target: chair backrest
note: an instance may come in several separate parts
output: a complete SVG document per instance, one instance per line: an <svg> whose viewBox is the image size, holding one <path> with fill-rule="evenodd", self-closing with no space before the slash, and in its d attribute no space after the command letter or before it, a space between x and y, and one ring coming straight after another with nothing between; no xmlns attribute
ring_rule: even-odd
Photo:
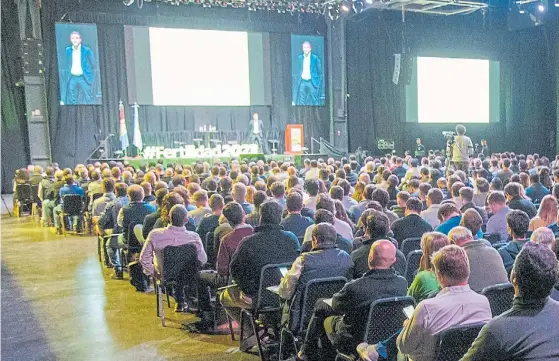
<svg viewBox="0 0 559 361"><path fill-rule="evenodd" d="M63 210L66 215L73 216L77 216L81 214L83 210L83 200L81 196L77 194L72 194L63 196Z"/></svg>
<svg viewBox="0 0 559 361"><path fill-rule="evenodd" d="M136 224L133 229L133 232L135 236L138 241L143 244L145 241L143 234L143 224Z"/></svg>
<svg viewBox="0 0 559 361"><path fill-rule="evenodd" d="M214 232L208 232L205 236L203 240L203 243L205 251L207 255L208 260L207 262L208 266L215 266L216 262L216 258L217 256L214 251Z"/></svg>
<svg viewBox="0 0 559 361"><path fill-rule="evenodd" d="M180 246L168 246L163 249L163 281L168 282L176 281L181 278L187 280L195 277L200 265L197 256L197 252L194 245L182 245Z"/></svg>
<svg viewBox="0 0 559 361"><path fill-rule="evenodd" d="M393 267L398 274L399 275L403 276L405 275L406 265L406 257L400 250L396 250L396 261L393 265Z"/></svg>
<svg viewBox="0 0 559 361"><path fill-rule="evenodd" d="M259 287L256 300L253 300L253 309L256 313L262 310L280 309L280 300L278 295L266 289L268 287L279 285L282 277L282 275L279 268L284 267L289 269L291 267L291 263L285 263L281 264L270 264L266 265L261 268Z"/></svg>
<svg viewBox="0 0 559 361"><path fill-rule="evenodd" d="M302 304L300 315L300 319L298 322L298 335L303 335L306 330L314 309L316 301L321 298L331 298L334 294L342 289L347 282L346 277L333 277L329 278L325 278L310 280L306 285L303 293Z"/></svg>
<svg viewBox="0 0 559 361"><path fill-rule="evenodd" d="M31 185L26 183L24 184L17 184L16 189L17 197L19 201L23 204L31 203L32 201L32 192Z"/></svg>
<svg viewBox="0 0 559 361"><path fill-rule="evenodd" d="M142 248L142 245L136 236L135 227L138 225L142 225L142 229L143 227L144 226L140 223L131 222L133 223L130 223L127 230L126 229L125 238L129 249L137 250Z"/></svg>
<svg viewBox="0 0 559 361"><path fill-rule="evenodd" d="M31 199L33 203L37 203L40 202L39 193L39 184L33 184L35 185L31 185Z"/></svg>
<svg viewBox="0 0 559 361"><path fill-rule="evenodd" d="M442 331L438 336L438 343L434 361L458 361L465 355L471 345L478 335L481 329L486 324L482 323L474 323L476 324L454 326Z"/></svg>
<svg viewBox="0 0 559 361"><path fill-rule="evenodd" d="M499 234L492 233L494 234L489 234L485 233L487 234L483 234L483 238L490 242L492 245L498 243L502 242Z"/></svg>
<svg viewBox="0 0 559 361"><path fill-rule="evenodd" d="M481 292L482 295L486 296L490 304L491 309L493 317L497 316L508 310L512 307L514 296L514 286L510 283L503 283L484 288Z"/></svg>
<svg viewBox="0 0 559 361"><path fill-rule="evenodd" d="M421 245L421 237L415 237L413 238L408 238L404 240L400 246L400 250L404 253L404 255L410 254L408 253L415 250L420 250L421 248L420 243Z"/></svg>
<svg viewBox="0 0 559 361"><path fill-rule="evenodd" d="M406 264L405 277L408 282L408 285L411 285L419 268L420 262L422 255L422 250L415 250L408 253L406 259Z"/></svg>
<svg viewBox="0 0 559 361"><path fill-rule="evenodd" d="M403 321L406 319L403 309L408 306L415 306L415 300L411 297L406 296L402 297L398 297L378 299L371 304L365 333L364 342L371 344L375 344L390 337L400 329L402 328Z"/></svg>
<svg viewBox="0 0 559 361"><path fill-rule="evenodd" d="M88 210L92 207L94 201L97 199L101 198L103 195L103 193L96 193L89 197L86 193L85 200L85 209Z"/></svg>

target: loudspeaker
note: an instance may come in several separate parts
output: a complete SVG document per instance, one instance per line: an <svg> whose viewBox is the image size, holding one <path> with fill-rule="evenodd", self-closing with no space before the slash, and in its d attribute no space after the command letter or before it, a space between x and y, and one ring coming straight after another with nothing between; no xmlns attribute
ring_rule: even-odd
<svg viewBox="0 0 559 361"><path fill-rule="evenodd" d="M406 85L410 85L413 69L413 58L406 54L401 54L397 53L399 54L394 54L394 60L393 83L397 85L399 84Z"/></svg>

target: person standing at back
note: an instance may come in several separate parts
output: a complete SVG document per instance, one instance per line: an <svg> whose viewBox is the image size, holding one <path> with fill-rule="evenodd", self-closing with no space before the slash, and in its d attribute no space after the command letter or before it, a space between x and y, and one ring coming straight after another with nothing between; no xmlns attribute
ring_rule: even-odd
<svg viewBox="0 0 559 361"><path fill-rule="evenodd" d="M457 135L454 136L454 142L452 146L452 161L456 170L462 170L467 173L468 172L469 160L470 155L472 155L473 151L473 144L470 138L466 136L466 127L460 124L455 127Z"/></svg>

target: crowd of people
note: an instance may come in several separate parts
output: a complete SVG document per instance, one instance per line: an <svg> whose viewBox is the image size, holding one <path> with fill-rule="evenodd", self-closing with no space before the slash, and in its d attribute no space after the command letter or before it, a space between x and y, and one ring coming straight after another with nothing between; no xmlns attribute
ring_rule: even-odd
<svg viewBox="0 0 559 361"><path fill-rule="evenodd" d="M106 239L107 266L114 268L113 278L122 279L125 268L117 250L128 247L131 226L142 225L142 233L135 236L141 247L136 257L129 258L131 281L138 291L151 292L147 276L161 277L165 246L194 245L200 270L196 282L198 290L197 308L200 319L193 327L200 333L212 329L215 306L211 296L217 288L228 286L217 300L232 319L239 321L242 308L251 308L257 294L263 265L291 263L277 290L287 305L300 298L307 281L328 277L345 277L348 282L330 301L317 304L307 329L301 350L293 357L298 360L333 360L336 349L354 353L364 334L370 304L380 298L411 295L418 304L395 341L399 353L412 361L433 360L438 334L449 327L483 322L487 324L462 360L559 360L559 302L559 283L556 236L558 231L559 157L550 162L545 156L507 153L481 154L455 170L440 156L430 155L421 159L393 156L366 159L361 164L354 158L306 160L299 170L291 162L237 161L186 165L157 163L137 169L119 162L95 163L62 170L54 163L44 171L39 167L18 170L14 181L15 201L19 184L39 184L43 225L60 229L59 215L66 195L82 195L97 233ZM488 299L479 293L486 287L508 282L514 286L515 298L511 310L493 319ZM404 239L421 237L422 261L411 285L397 266L407 258L399 249ZM278 337L267 332L255 334L249 326L239 349L246 351L255 346L257 339ZM177 312L188 311L188 293L181 287L173 289ZM366 359L377 359L376 345L360 346ZM81 232L85 223L78 219L67 222ZM289 322L290 314L288 306L278 323ZM133 276L132 265L141 271Z"/></svg>

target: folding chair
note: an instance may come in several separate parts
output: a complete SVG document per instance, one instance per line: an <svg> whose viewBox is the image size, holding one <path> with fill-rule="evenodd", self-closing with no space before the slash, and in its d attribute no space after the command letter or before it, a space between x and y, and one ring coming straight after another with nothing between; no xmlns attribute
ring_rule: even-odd
<svg viewBox="0 0 559 361"><path fill-rule="evenodd" d="M435 356L434 361L458 361L465 355L473 342L477 337L480 331L485 324L486 323L474 323L476 324L454 326L442 331L438 336L439 339Z"/></svg>
<svg viewBox="0 0 559 361"><path fill-rule="evenodd" d="M290 306L290 324L280 330L280 342L278 354L278 359L283 361L283 351L286 340L289 336L291 340L295 354L298 352L299 346L305 336L306 330L312 316L315 304L319 298L331 298L334 294L342 289L347 282L347 279L343 277L332 277L310 280L305 286L302 295L296 296Z"/></svg>
<svg viewBox="0 0 559 361"><path fill-rule="evenodd" d="M402 297L384 298L375 301L371 304L365 334L363 341L369 344L375 344L388 338L393 335L402 328L403 321L406 319L403 309L408 306L415 306L415 300L411 297L406 296ZM350 354L346 354L339 352L336 357L336 361L355 361L358 357L354 354L355 350Z"/></svg>
<svg viewBox="0 0 559 361"><path fill-rule="evenodd" d="M32 214L32 202L33 204L32 196L32 192L31 185L27 183L23 184L16 184L16 191L17 197L16 201L17 209L14 213L20 218L24 210L31 214Z"/></svg>
<svg viewBox="0 0 559 361"><path fill-rule="evenodd" d="M62 211L59 216L60 217L61 233L66 235L67 231L67 226L66 221L67 217L78 217L78 223L81 218L83 220L84 215L83 200L81 196L77 194L73 194L69 195L65 195L63 198Z"/></svg>
<svg viewBox="0 0 559 361"><path fill-rule="evenodd" d="M205 249L208 259L207 263L207 267L214 269L215 269L216 260L217 256L214 251L214 233L212 232L208 232L205 236L203 240L204 249Z"/></svg>
<svg viewBox="0 0 559 361"><path fill-rule="evenodd" d="M404 255L407 255L412 251L421 249L421 237L415 237L413 238L408 238L404 240L403 241L400 247L400 249Z"/></svg>
<svg viewBox="0 0 559 361"><path fill-rule="evenodd" d="M514 295L514 286L510 283L503 283L485 287L481 292L482 295L486 296L489 301L493 317L497 316L503 313L511 308L513 303Z"/></svg>
<svg viewBox="0 0 559 361"><path fill-rule="evenodd" d="M253 301L253 306L249 309L242 308L240 318L240 341L244 341L244 324L245 318L248 318L255 335L258 335L258 326L256 322L260 315L276 313L281 312L280 299L278 295L266 289L267 287L276 286L280 283L282 276L279 268L283 267L290 268L292 263L285 263L283 264L269 264L262 267L260 275L260 281L257 296ZM259 337L256 337L260 356L262 361L265 361L264 349ZM273 328L277 328L275 324Z"/></svg>
<svg viewBox="0 0 559 361"><path fill-rule="evenodd" d="M93 210L89 208L93 207L92 206L94 201L102 197L104 193L96 193L90 198L87 194L84 198L84 205L85 217L88 229L88 232L90 235L93 234L92 229L92 220Z"/></svg>
<svg viewBox="0 0 559 361"><path fill-rule="evenodd" d="M31 193L32 209L31 214L33 215L37 215L41 216L41 201L39 197L39 184L37 184L31 186Z"/></svg>
<svg viewBox="0 0 559 361"><path fill-rule="evenodd" d="M420 261L422 256L422 250L416 250L408 253L406 260L406 264L405 277L408 282L408 287L412 283L419 268Z"/></svg>
<svg viewBox="0 0 559 361"><path fill-rule="evenodd" d="M165 290L168 307L170 307L169 288L173 287L177 293L177 287L183 287L190 280L195 278L200 265L197 259L197 252L195 246L191 245L184 245L180 246L168 246L163 249L163 264L162 275L160 280L153 278L153 283L155 288L157 311L157 315L161 320L162 326L165 327L165 319L162 295L163 288Z"/></svg>
<svg viewBox="0 0 559 361"><path fill-rule="evenodd" d="M399 250L397 248L396 253L396 261L393 265L393 267L398 274L402 276L406 275L405 274L406 266L406 258L404 254Z"/></svg>
<svg viewBox="0 0 559 361"><path fill-rule="evenodd" d="M142 249L143 245L137 240L134 230L135 226L142 223L130 223L127 229L124 233L125 247L119 249L119 253L121 269L123 271L128 271L129 255L133 253L140 253Z"/></svg>

